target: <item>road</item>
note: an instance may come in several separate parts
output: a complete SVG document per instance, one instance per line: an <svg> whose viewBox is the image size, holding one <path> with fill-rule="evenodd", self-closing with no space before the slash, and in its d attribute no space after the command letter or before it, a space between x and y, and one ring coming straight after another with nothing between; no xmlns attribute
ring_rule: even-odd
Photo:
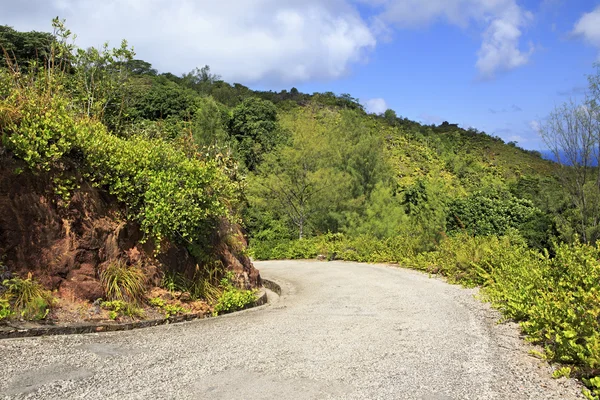
<svg viewBox="0 0 600 400"><path fill-rule="evenodd" d="M328 399L581 399L579 385L571 380L550 378L551 369L543 362L528 355L528 347L520 337L516 324L497 324L500 315L475 298L478 291L464 289L414 271L388 266L338 262L295 261L255 262L263 277L278 282L282 288L282 297L272 294L273 302L266 306L222 317L124 332L4 340L0 342L0 398L65 399L273 399L281 400Z"/></svg>

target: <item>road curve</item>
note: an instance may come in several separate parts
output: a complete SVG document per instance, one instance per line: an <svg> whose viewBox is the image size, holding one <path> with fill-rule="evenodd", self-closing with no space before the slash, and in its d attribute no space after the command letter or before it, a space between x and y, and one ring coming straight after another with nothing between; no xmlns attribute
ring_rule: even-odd
<svg viewBox="0 0 600 400"><path fill-rule="evenodd" d="M578 384L571 380L552 380L548 366L529 355L515 324L497 324L498 314L474 298L475 290L465 290L417 272L393 267L339 262L278 261L256 263L263 276L282 284L282 297L267 306L218 318L124 332L5 340L0 342L0 398L81 399L270 399L282 400L329 399L581 399Z"/></svg>

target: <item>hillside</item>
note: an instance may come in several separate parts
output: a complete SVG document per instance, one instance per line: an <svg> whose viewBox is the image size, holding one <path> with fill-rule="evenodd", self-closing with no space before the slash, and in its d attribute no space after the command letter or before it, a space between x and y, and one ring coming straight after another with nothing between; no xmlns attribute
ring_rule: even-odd
<svg viewBox="0 0 600 400"><path fill-rule="evenodd" d="M560 374L582 377L595 396L600 394L600 328L598 298L600 275L600 253L595 244L600 236L600 188L597 168L590 165L560 165L474 129L465 130L450 122L428 126L398 116L392 109L379 115L369 114L350 94L254 91L243 85L226 83L207 66L180 76L156 71L147 61L137 59L125 40L119 48L78 49L70 43L71 34L57 18L54 35L0 28L0 45L7 51L0 72L1 189L0 248L2 283L0 287L0 321L37 320L102 313L99 318L126 319L157 311L169 315L197 310L219 313L243 308L252 303L261 278L249 259L311 258L394 263L446 276L451 282L483 287L484 296L509 317L519 322L531 340L544 346L547 359L568 364ZM595 110L600 100L574 110Z"/></svg>

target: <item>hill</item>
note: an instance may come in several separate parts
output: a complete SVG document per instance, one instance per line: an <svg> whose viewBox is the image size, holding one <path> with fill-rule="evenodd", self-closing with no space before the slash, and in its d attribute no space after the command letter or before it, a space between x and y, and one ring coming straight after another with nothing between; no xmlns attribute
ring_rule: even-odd
<svg viewBox="0 0 600 400"><path fill-rule="evenodd" d="M70 43L70 33L57 18L54 35L15 31L8 27L0 27L0 43L7 52L0 70L0 189L0 255L1 259L0 320L41 319L103 312L100 318L140 318L144 306L147 314L159 310L167 315L198 309L223 313L248 306L261 279L248 258L312 258L397 263L445 276L452 282L481 286L487 299L521 325L531 340L544 346L546 358L569 364L558 373L582 377L595 396L600 395L600 328L598 298L600 276L599 249L593 245L600 236L600 188L597 168L579 165L564 166L474 129L465 130L450 122L427 126L398 116L392 109L379 115L369 114L350 94L254 91L243 85L226 83L205 67L180 76L156 71L148 62L137 59L125 40L119 48L78 49ZM574 110L589 119L600 100Z"/></svg>

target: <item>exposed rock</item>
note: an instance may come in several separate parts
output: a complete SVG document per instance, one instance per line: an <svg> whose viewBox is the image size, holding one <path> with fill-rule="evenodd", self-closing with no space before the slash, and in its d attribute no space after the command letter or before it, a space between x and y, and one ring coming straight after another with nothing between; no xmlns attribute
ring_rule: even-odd
<svg viewBox="0 0 600 400"><path fill-rule="evenodd" d="M126 212L120 206L116 199L102 190L81 181L67 205L53 193L50 174L23 172L17 175L14 171L18 168L26 170L22 164L8 156L0 157L0 256L8 271L25 277L29 272L48 289L57 290L62 294L91 301L103 296L98 274L103 264L119 258L131 265L142 266L151 285L159 285L164 268L179 272L191 278L197 269L197 262L184 247L165 241L161 245L161 254L155 256L152 242L139 243L143 236L138 225L125 219ZM240 284L246 287L257 287L260 283L260 275L243 251L247 244L239 228L222 222L214 238L214 252L225 267L235 272Z"/></svg>

